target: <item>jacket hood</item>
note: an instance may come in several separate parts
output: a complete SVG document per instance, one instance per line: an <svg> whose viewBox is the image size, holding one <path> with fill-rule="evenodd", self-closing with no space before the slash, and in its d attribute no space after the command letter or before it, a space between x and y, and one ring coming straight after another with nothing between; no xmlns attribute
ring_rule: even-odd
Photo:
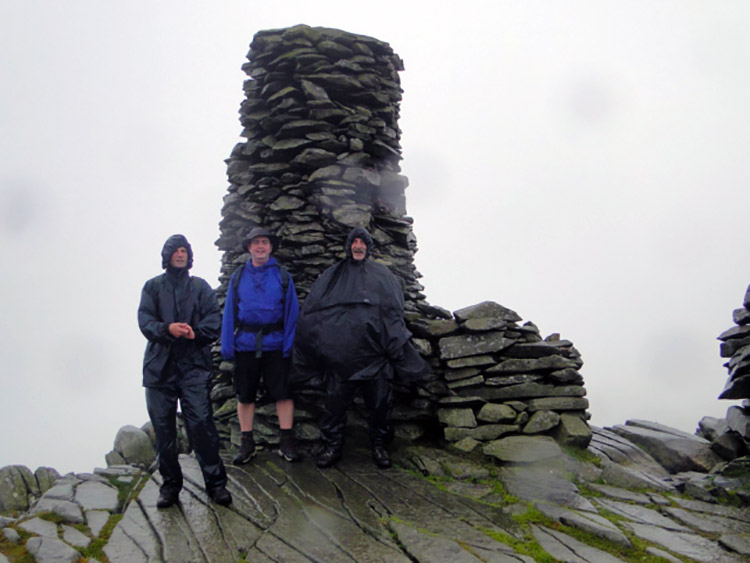
<svg viewBox="0 0 750 563"><path fill-rule="evenodd" d="M189 270L193 264L193 252L191 247L185 236L181 234L176 234L169 237L166 241L161 252L162 260L162 268L167 269L170 264L170 259L176 250L181 247L185 247L187 251L188 255L187 269Z"/></svg>
<svg viewBox="0 0 750 563"><path fill-rule="evenodd" d="M365 259L369 258L371 256L373 245L373 240L366 228L357 226L353 228L348 234L345 246L345 250L347 258L352 258L351 245L355 238L360 238L366 244L367 248Z"/></svg>

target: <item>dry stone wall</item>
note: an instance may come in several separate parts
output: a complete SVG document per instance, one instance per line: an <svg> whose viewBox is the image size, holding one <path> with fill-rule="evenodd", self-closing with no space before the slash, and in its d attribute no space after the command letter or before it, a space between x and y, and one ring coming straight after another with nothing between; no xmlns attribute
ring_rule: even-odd
<svg viewBox="0 0 750 563"><path fill-rule="evenodd" d="M402 93L398 72L404 69L402 61L384 41L338 30L300 25L290 28L257 32L243 68L249 78L244 85L246 97L239 110L243 141L236 145L226 162L229 185L224 201L217 245L223 252L219 297L223 300L230 275L249 258L240 243L252 228L261 224L283 239L274 256L291 272L302 301L313 282L325 268L344 257L343 241L352 226L366 226L376 242L373 258L387 265L404 284L407 324L415 335L415 343L432 367L430 378L415 385L397 385L394 418L397 435L413 439L432 432L467 447L508 434L552 434L564 441L585 446L589 439L580 356L570 342L555 337L542 338L534 324L519 325L520 315L490 301L452 313L427 303L414 261L417 244L405 201L406 177L401 174L399 107ZM215 351L219 374L212 396L220 434L225 442L240 442L231 382L232 364L220 360L217 347ZM296 398L295 426L298 439L316 441L321 389L312 385ZM256 442L271 445L279 439L274 405L259 401L256 411ZM360 403L351 414L351 424L366 424L364 409Z"/></svg>

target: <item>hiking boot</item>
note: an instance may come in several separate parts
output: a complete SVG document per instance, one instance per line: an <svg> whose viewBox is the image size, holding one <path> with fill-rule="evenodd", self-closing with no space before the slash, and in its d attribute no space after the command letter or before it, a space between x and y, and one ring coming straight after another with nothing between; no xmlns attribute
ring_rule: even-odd
<svg viewBox="0 0 750 563"><path fill-rule="evenodd" d="M341 457L341 452L331 447L328 447L317 457L316 464L318 468L327 468L333 466Z"/></svg>
<svg viewBox="0 0 750 563"><path fill-rule="evenodd" d="M243 436L241 442L240 451L234 456L232 463L236 465L244 464L250 461L256 454L255 444L252 436L248 437Z"/></svg>
<svg viewBox="0 0 750 563"><path fill-rule="evenodd" d="M224 487L221 487L212 492L208 494L213 501L213 502L220 505L225 506L229 505L232 501L232 497L228 490Z"/></svg>
<svg viewBox="0 0 750 563"><path fill-rule="evenodd" d="M282 433L278 453L283 459L289 462L297 462L303 458L296 449L294 438L291 433Z"/></svg>
<svg viewBox="0 0 750 563"><path fill-rule="evenodd" d="M172 506L178 502L179 495L179 491L165 490L160 492L156 504L157 508L163 509L164 508L168 508Z"/></svg>
<svg viewBox="0 0 750 563"><path fill-rule="evenodd" d="M387 450L381 445L377 445L372 447L372 457L377 467L381 469L385 469L390 468L392 464L390 456Z"/></svg>

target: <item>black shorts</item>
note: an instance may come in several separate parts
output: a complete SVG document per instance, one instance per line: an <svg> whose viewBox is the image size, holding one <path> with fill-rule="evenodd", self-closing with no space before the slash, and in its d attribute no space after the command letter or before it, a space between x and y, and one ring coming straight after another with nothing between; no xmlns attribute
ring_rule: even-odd
<svg viewBox="0 0 750 563"><path fill-rule="evenodd" d="M240 403L255 403L257 392L261 378L267 396L274 402L290 398L288 387L289 358L284 358L280 351L263 351L261 358L256 358L256 352L236 352L233 382L234 391Z"/></svg>

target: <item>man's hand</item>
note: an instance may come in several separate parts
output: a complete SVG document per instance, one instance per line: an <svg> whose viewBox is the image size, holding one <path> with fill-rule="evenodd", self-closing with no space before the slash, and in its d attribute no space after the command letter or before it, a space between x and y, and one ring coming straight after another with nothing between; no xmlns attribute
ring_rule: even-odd
<svg viewBox="0 0 750 563"><path fill-rule="evenodd" d="M195 338L193 330L187 323L171 323L168 329L171 335L175 338L186 338L191 340Z"/></svg>

